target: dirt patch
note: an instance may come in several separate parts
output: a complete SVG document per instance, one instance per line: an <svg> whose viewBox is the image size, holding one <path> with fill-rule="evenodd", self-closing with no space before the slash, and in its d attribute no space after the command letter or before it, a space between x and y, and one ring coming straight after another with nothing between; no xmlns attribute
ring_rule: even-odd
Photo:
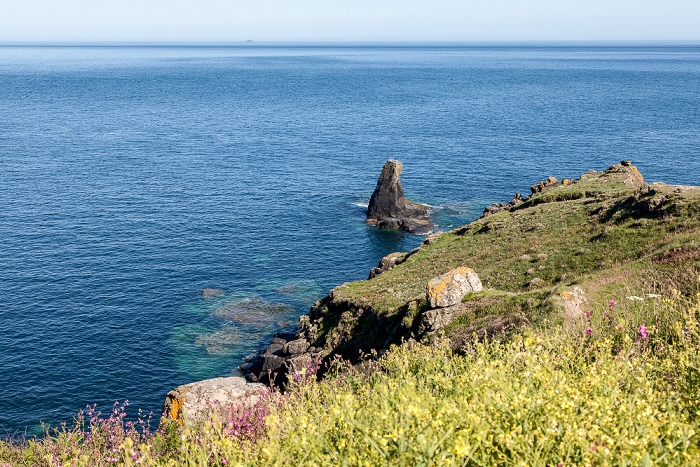
<svg viewBox="0 0 700 467"><path fill-rule="evenodd" d="M684 261L700 257L700 249L685 247L687 248L676 248L669 250L654 257L651 261L657 264L676 265Z"/></svg>

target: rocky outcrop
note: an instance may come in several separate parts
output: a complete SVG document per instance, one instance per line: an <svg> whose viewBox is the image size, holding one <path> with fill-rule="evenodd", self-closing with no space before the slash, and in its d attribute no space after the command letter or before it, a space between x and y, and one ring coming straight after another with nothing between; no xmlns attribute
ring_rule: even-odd
<svg viewBox="0 0 700 467"><path fill-rule="evenodd" d="M197 423L202 421L215 419L217 415L222 418L231 407L254 403L259 400L260 395L267 391L266 387L261 384L247 382L243 377L222 377L189 383L180 386L168 393L164 402L162 412L163 418L181 423L185 420L190 423Z"/></svg>
<svg viewBox="0 0 700 467"><path fill-rule="evenodd" d="M642 175L636 167L631 165L631 161L623 161L619 164L617 164L610 167L603 172L603 177L615 177L620 179L626 185L633 188L641 188L647 185Z"/></svg>
<svg viewBox="0 0 700 467"><path fill-rule="evenodd" d="M479 278L473 269L463 267L459 267L429 281L427 286L426 295L430 308L447 307L460 303L467 293L475 293L483 290L483 286Z"/></svg>
<svg viewBox="0 0 700 467"><path fill-rule="evenodd" d="M428 219L429 207L414 203L404 198L404 193L400 178L403 168L402 163L396 160L388 160L384 165L375 189L370 199L367 212L367 223L384 229L402 229L411 233L426 234L432 230L433 226Z"/></svg>
<svg viewBox="0 0 700 467"><path fill-rule="evenodd" d="M535 196L564 185L574 185L585 180L597 177L611 178L619 180L624 184L633 188L642 189L648 186L643 177L636 167L629 160L625 160L618 164L614 165L610 167L603 172L593 171L589 171L583 174L577 179L564 179L559 181L554 177L550 176L545 180L531 186L530 188L532 193L523 199L519 193L516 193L510 203L496 203L486 207L481 217L481 219L506 211L512 211L517 207L528 207L539 203L542 199ZM570 199L565 195L562 195L560 200ZM592 192L588 195L595 196Z"/></svg>
<svg viewBox="0 0 700 467"><path fill-rule="evenodd" d="M370 272L368 279L371 279L391 269L402 262L408 257L409 253L394 252L382 258L379 263L377 267L373 268Z"/></svg>
<svg viewBox="0 0 700 467"><path fill-rule="evenodd" d="M452 322L456 310L454 306L431 309L425 311L420 317L419 331L420 335L426 335L435 333Z"/></svg>
<svg viewBox="0 0 700 467"><path fill-rule="evenodd" d="M540 192L544 191L548 188L556 186L558 184L558 180L554 177L549 176L547 180L538 183L530 187L532 194L540 193Z"/></svg>
<svg viewBox="0 0 700 467"><path fill-rule="evenodd" d="M308 315L301 316L299 320L299 330L295 333L277 333L268 347L238 369L251 381L284 387L293 375L304 369L321 367L321 375L334 359L341 358L353 363L359 362L362 357L387 348L393 343L397 343L410 334L410 325L402 321L404 314L389 316L374 309L370 306L335 298L334 288L329 295L312 306Z"/></svg>

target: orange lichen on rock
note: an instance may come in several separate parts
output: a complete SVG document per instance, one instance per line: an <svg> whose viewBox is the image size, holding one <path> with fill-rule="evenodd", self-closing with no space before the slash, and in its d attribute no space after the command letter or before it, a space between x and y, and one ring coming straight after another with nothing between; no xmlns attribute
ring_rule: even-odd
<svg viewBox="0 0 700 467"><path fill-rule="evenodd" d="M426 295L431 308L450 306L459 303L466 294L472 292L478 292L482 290L483 286L474 269L463 267L459 267L429 281L427 286Z"/></svg>

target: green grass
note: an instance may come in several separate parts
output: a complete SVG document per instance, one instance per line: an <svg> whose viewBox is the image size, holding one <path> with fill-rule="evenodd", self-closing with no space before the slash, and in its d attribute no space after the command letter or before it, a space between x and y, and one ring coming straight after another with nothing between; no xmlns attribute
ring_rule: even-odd
<svg viewBox="0 0 700 467"><path fill-rule="evenodd" d="M556 321L561 314L561 307L557 306L559 294L577 284L587 292L589 302L600 301L603 294L619 297L631 289L658 292L675 288L687 291L700 269L700 262L695 257L671 267L653 261L659 254L674 248L694 248L700 235L700 189L678 191L673 186L655 185L653 190L636 190L622 183L625 176L612 172L540 192L510 212L499 213L442 235L429 245L423 245L398 266L372 279L346 284L334 290L334 302L343 305L338 309L369 309L378 316L390 318L405 311L408 304L424 297L426 284L431 279L459 266L471 267L476 271L487 290L482 296L498 297L499 304L485 299L485 308L468 307L469 314L458 313L459 317L446 331L461 336L460 327L467 329L484 316L521 313L528 323L538 323L545 319ZM345 348L362 348L363 329L353 330L351 321L346 321L343 327ZM329 309L321 320L329 330L334 327L334 311ZM536 301L525 306L534 288L541 291ZM404 323L414 322L413 316L404 317ZM332 346L327 345L327 352L332 353Z"/></svg>
<svg viewBox="0 0 700 467"><path fill-rule="evenodd" d="M370 361L361 370L340 364L339 369L320 382L308 373L300 374L286 394L273 393L255 408L222 415L217 421L199 425L168 425L153 435L141 436L136 430L124 430L119 418L93 426L93 431L65 427L43 439L12 443L0 442L0 465L73 466L143 465L150 466L225 466L449 465L472 466L554 465L577 466L697 465L700 461L700 370L696 367L700 357L700 294L689 290L690 301L678 290L667 297L655 297L626 306L602 304L568 328L543 323L509 339L473 342L459 355L450 350L449 342L437 340L431 347L419 344L396 346L378 360Z"/></svg>

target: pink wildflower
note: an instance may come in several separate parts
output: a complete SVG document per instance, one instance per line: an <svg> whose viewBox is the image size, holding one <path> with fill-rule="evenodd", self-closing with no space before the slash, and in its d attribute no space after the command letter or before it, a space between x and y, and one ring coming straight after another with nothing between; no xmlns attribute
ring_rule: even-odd
<svg viewBox="0 0 700 467"><path fill-rule="evenodd" d="M614 307L617 303L616 301L611 299L610 301L609 299L609 307L612 312Z"/></svg>
<svg viewBox="0 0 700 467"><path fill-rule="evenodd" d="M593 331L592 328L588 327L585 332L586 334L587 335L591 335Z"/></svg>
<svg viewBox="0 0 700 467"><path fill-rule="evenodd" d="M640 333L642 337L642 339L646 340L648 337L647 330L645 326L646 325L641 325L640 329Z"/></svg>

